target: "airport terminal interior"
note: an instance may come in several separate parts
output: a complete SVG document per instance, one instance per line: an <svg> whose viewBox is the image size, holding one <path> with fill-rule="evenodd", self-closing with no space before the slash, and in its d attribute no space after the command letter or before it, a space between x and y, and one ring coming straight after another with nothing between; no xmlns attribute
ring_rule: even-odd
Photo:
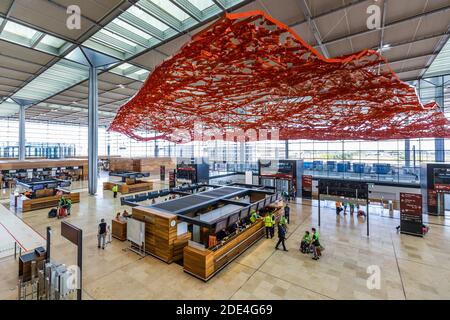
<svg viewBox="0 0 450 320"><path fill-rule="evenodd" d="M0 5L0 300L150 300L155 299L292 300L379 300L450 299L450 0L1 0Z"/></svg>

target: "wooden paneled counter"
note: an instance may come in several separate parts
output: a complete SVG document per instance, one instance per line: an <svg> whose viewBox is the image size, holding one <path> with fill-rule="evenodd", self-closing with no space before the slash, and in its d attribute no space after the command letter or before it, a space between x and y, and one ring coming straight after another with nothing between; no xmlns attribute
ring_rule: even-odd
<svg viewBox="0 0 450 320"><path fill-rule="evenodd" d="M26 212L40 209L47 208L57 207L62 196L56 195L47 197L32 199L22 196L17 199L17 206L22 212ZM70 199L74 203L80 203L80 193L71 193L69 194L64 194L65 199Z"/></svg>
<svg viewBox="0 0 450 320"><path fill-rule="evenodd" d="M87 180L88 174L88 159L31 159L29 160L4 160L0 161L0 171L5 170L38 169L50 168L77 167L81 170L81 175L80 175L83 180Z"/></svg>
<svg viewBox="0 0 450 320"><path fill-rule="evenodd" d="M153 176L159 177L160 173L160 167L164 166L167 174L168 171L176 169L176 162L173 158L169 157L159 157L155 158L114 158L110 159L110 171L123 171L144 172L149 173Z"/></svg>
<svg viewBox="0 0 450 320"><path fill-rule="evenodd" d="M189 273L205 281L207 281L233 260L259 240L264 237L265 231L263 219L261 218L250 226L229 238L223 245L216 246L211 249L202 249L191 246L186 246L184 249L183 264L184 262L184 271ZM272 208L277 222L278 222L282 213L284 204L282 201L269 205L268 207Z"/></svg>
<svg viewBox="0 0 450 320"><path fill-rule="evenodd" d="M147 181L137 180L136 183L132 184L128 184L120 182L116 183L112 182L104 182L103 185L103 189L106 190L112 190L112 187L117 184L120 193L123 194L135 193L144 191L148 191L153 189L153 182L149 181Z"/></svg>
<svg viewBox="0 0 450 320"><path fill-rule="evenodd" d="M126 241L127 239L127 222L125 221L120 221L116 219L113 219L112 222L112 228L111 233L112 231L112 237L113 237L121 241Z"/></svg>
<svg viewBox="0 0 450 320"><path fill-rule="evenodd" d="M237 234L216 250L202 249L190 246L185 246L183 261L185 271L205 281L209 280L212 276L218 272L230 262L264 236L264 224L262 220L259 220L249 227Z"/></svg>

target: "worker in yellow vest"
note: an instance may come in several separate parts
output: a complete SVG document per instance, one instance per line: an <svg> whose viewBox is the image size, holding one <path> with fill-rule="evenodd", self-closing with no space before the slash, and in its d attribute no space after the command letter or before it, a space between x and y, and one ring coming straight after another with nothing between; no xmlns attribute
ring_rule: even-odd
<svg viewBox="0 0 450 320"><path fill-rule="evenodd" d="M112 187L113 197L116 198L117 198L117 194L119 189L117 184Z"/></svg>
<svg viewBox="0 0 450 320"><path fill-rule="evenodd" d="M250 220L251 223L255 223L257 219L261 218L260 217L260 216L254 209L251 213Z"/></svg>
<svg viewBox="0 0 450 320"><path fill-rule="evenodd" d="M271 221L272 225L270 232L271 238L275 237L274 236L276 223L276 218L274 214L272 213L274 212L270 212Z"/></svg>
<svg viewBox="0 0 450 320"><path fill-rule="evenodd" d="M270 235L271 239L273 237L272 232L272 230L273 226L272 219L271 215L268 213L267 212L264 219L266 234L266 238L268 239Z"/></svg>

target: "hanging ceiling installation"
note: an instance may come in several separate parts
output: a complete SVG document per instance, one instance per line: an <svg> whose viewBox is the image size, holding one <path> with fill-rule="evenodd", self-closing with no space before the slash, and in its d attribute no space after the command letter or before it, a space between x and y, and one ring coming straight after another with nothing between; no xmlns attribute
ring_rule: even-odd
<svg viewBox="0 0 450 320"><path fill-rule="evenodd" d="M261 11L229 14L195 36L177 54L163 62L154 70L138 93L128 102L121 107L109 129L139 140L149 140L161 138L176 142L211 138L194 131L199 127L216 130L214 136L220 139L231 130L253 132L261 129L278 130L280 139L349 140L357 139L370 140L439 137L450 138L450 123L436 104L422 106L414 88L400 80L377 51L366 50L354 55L331 59L325 58L305 42L292 30ZM147 131L158 131L160 136L145 136ZM190 136L180 138L180 132Z"/></svg>

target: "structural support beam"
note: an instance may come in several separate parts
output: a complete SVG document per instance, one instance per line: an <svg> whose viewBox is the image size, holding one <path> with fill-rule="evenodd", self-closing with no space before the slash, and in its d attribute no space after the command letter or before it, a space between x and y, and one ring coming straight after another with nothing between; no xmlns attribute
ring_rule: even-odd
<svg viewBox="0 0 450 320"><path fill-rule="evenodd" d="M288 160L289 158L289 140L285 140L285 159Z"/></svg>
<svg viewBox="0 0 450 320"><path fill-rule="evenodd" d="M435 100L438 105L442 108L444 107L444 80L442 76L441 77L433 78L432 81L435 86ZM438 162L445 162L445 146L444 139L440 138L439 139L435 139L435 161Z"/></svg>
<svg viewBox="0 0 450 320"><path fill-rule="evenodd" d="M98 78L97 70L95 66L91 66L89 70L89 87L88 110L88 167L88 191L90 195L95 195L97 192L97 183L98 161L98 81L97 76Z"/></svg>
<svg viewBox="0 0 450 320"><path fill-rule="evenodd" d="M300 6L306 19L308 23L309 28L322 52L322 53L326 58L330 58L330 56L328 50L324 44L320 35L320 34L319 30L310 10L306 1L307 0L300 0Z"/></svg>
<svg viewBox="0 0 450 320"><path fill-rule="evenodd" d="M410 141L409 139L405 139L405 167L409 168L411 165L411 150Z"/></svg>
<svg viewBox="0 0 450 320"><path fill-rule="evenodd" d="M26 144L25 135L26 131L25 130L26 125L25 124L25 112L26 106L24 105L20 105L19 114L19 160L25 160L26 155L26 151L25 144Z"/></svg>

